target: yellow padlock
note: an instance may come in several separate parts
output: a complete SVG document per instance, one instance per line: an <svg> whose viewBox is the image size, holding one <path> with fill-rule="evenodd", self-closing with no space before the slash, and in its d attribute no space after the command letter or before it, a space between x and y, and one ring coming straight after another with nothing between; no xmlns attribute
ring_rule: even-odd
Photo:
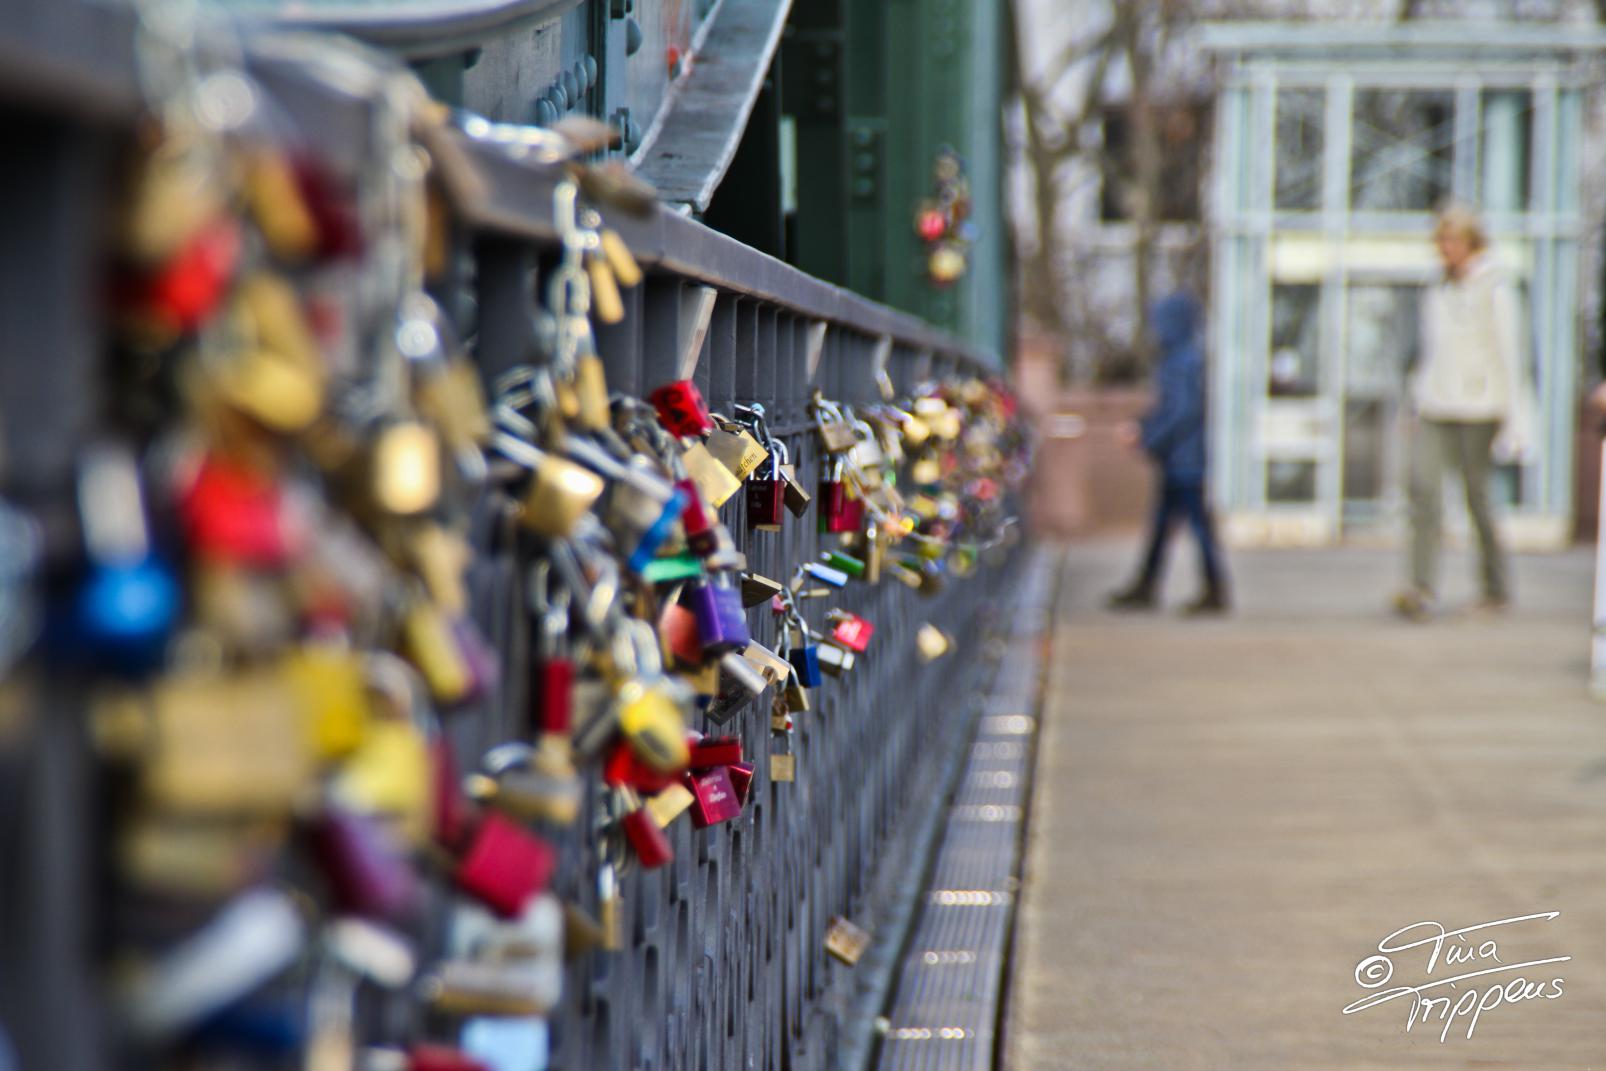
<svg viewBox="0 0 1606 1071"><path fill-rule="evenodd" d="M686 741L685 725L679 705L659 687L646 685L639 681L630 680L621 687L617 696L620 732L641 760L656 770L668 773L683 769L689 760L689 748Z"/></svg>
<svg viewBox="0 0 1606 1071"><path fill-rule="evenodd" d="M370 724L361 745L343 765L331 788L334 796L353 810L391 820L404 841L415 846L425 843L430 836L432 820L432 773L427 742L419 729L407 718L383 718Z"/></svg>
<svg viewBox="0 0 1606 1071"><path fill-rule="evenodd" d="M733 496L742 486L741 482L728 467L717 459L702 442L694 442L682 453L682 461L688 475L696 484L699 492L708 505L717 509Z"/></svg>
<svg viewBox="0 0 1606 1071"><path fill-rule="evenodd" d="M297 699L307 743L314 755L322 761L338 760L354 752L361 744L369 719L370 706L364 670L356 655L348 651L309 645L294 650L283 659L282 670Z"/></svg>

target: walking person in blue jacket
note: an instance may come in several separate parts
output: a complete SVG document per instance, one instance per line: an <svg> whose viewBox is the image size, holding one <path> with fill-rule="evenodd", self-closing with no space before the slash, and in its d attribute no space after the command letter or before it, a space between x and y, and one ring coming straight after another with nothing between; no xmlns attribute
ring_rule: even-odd
<svg viewBox="0 0 1606 1071"><path fill-rule="evenodd" d="M1133 445L1140 444L1160 468L1161 482L1146 553L1139 576L1128 587L1109 596L1109 605L1116 609L1147 609L1155 606L1168 541L1175 522L1187 518L1199 546L1202 581L1201 595L1184 609L1189 614L1220 613L1229 609L1227 588L1206 497L1206 419L1204 358L1197 341L1199 310L1196 301L1184 292L1158 300L1151 310L1150 321L1161 351L1155 374L1157 397L1154 407L1138 425L1129 426L1124 435Z"/></svg>

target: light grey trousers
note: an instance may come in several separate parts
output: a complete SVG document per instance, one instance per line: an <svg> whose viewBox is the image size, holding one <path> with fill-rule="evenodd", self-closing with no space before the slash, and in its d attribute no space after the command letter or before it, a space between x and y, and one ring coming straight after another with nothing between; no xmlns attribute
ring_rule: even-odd
<svg viewBox="0 0 1606 1071"><path fill-rule="evenodd" d="M1503 600L1509 596L1504 555L1494 527L1490 501L1491 447L1499 426L1496 422L1457 422L1420 419L1412 440L1409 489L1411 532L1410 567L1412 585L1428 593L1436 590L1442 519L1443 480L1446 469L1454 467L1460 474L1479 549L1483 596Z"/></svg>

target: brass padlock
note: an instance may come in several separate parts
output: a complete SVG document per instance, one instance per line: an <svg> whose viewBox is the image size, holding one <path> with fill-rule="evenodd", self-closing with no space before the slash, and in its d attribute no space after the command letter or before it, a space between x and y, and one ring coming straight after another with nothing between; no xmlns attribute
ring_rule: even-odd
<svg viewBox="0 0 1606 1071"><path fill-rule="evenodd" d="M410 516L425 512L435 505L441 493L441 445L433 430L418 421L397 421L383 428L374 441L370 458L373 501L384 511L401 516Z"/></svg>
<svg viewBox="0 0 1606 1071"><path fill-rule="evenodd" d="M708 450L719 461L740 481L746 481L769 457L769 453L745 427L716 417L716 426L707 437L706 444Z"/></svg>
<svg viewBox="0 0 1606 1071"><path fill-rule="evenodd" d="M855 965L868 947L871 935L842 916L835 916L829 921L825 939L825 945L828 953L847 966Z"/></svg>
<svg viewBox="0 0 1606 1071"><path fill-rule="evenodd" d="M576 422L582 428L592 431L601 431L611 427L611 412L604 363L595 353L584 353L576 359L574 370L574 389L577 403Z"/></svg>
<svg viewBox="0 0 1606 1071"><path fill-rule="evenodd" d="M150 751L142 767L140 783L144 798L158 811L204 815L282 815L292 810L299 798L313 786L317 758L303 734L292 729L299 698L288 676L271 669L256 669L227 674L204 671L181 671L158 680L149 695L152 724Z"/></svg>
<svg viewBox="0 0 1606 1071"><path fill-rule="evenodd" d="M580 519L590 511L606 487L603 478L573 461L555 455L542 453L532 475L528 489L523 497L520 521L525 527L550 538L565 538L572 534Z"/></svg>
<svg viewBox="0 0 1606 1071"><path fill-rule="evenodd" d="M770 758L770 781L775 782L787 783L795 781L796 773L795 755L790 753L771 753Z"/></svg>
<svg viewBox="0 0 1606 1071"><path fill-rule="evenodd" d="M371 713L364 668L356 655L346 650L305 645L287 654L282 663L282 672L297 698L307 745L316 757L324 761L333 761L351 754L361 745Z"/></svg>
<svg viewBox="0 0 1606 1071"><path fill-rule="evenodd" d="M736 477L731 469L717 459L702 442L694 442L683 451L682 462L688 475L696 484L699 492L709 506L716 509L720 507L741 489L741 481Z"/></svg>

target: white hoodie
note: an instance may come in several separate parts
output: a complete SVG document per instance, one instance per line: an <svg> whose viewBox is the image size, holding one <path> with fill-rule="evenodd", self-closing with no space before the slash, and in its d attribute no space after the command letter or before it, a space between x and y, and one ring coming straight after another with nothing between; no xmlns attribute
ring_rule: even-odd
<svg viewBox="0 0 1606 1071"><path fill-rule="evenodd" d="M1426 289L1421 306L1421 353L1412 381L1412 395L1418 414L1433 421L1496 422L1501 425L1494 452L1500 460L1520 460L1531 451L1533 414L1532 388L1528 385L1518 298L1513 287L1488 253L1479 253L1468 263L1460 279L1445 280Z"/></svg>

